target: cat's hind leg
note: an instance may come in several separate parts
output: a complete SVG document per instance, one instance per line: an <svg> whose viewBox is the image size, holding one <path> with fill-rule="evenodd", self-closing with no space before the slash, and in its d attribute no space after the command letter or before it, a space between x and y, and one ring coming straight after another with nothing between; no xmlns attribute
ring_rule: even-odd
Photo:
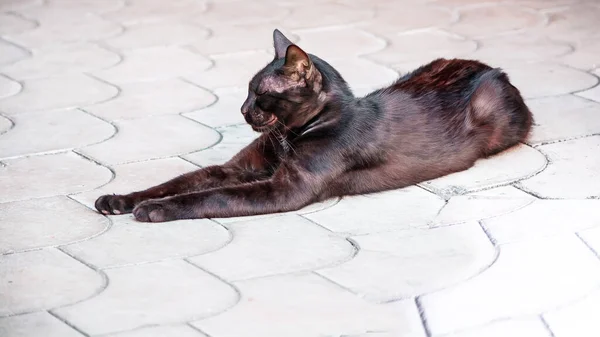
<svg viewBox="0 0 600 337"><path fill-rule="evenodd" d="M470 98L467 116L467 125L472 131L484 134L485 143L482 149L482 155L487 156L495 154L526 140L530 130L533 119L531 113L525 104L519 92L509 81L508 76L498 69L493 69L485 73L479 78L474 91Z"/></svg>

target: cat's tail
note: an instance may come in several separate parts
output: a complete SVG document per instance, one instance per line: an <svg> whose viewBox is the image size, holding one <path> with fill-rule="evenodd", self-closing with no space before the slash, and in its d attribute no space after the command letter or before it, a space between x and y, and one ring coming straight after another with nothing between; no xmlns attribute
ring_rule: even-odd
<svg viewBox="0 0 600 337"><path fill-rule="evenodd" d="M511 84L507 75L500 69L496 68L483 73L479 78L474 86L473 92L470 97L467 114L467 126L474 131L482 130L486 136L486 143L483 148L484 155L492 155L526 140L529 134L533 120L532 114L526 105L518 89Z"/></svg>

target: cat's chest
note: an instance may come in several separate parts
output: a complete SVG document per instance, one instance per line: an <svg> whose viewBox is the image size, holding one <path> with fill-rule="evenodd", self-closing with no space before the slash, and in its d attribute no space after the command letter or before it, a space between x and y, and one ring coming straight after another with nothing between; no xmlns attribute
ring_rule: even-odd
<svg viewBox="0 0 600 337"><path fill-rule="evenodd" d="M287 158L293 153L294 148L293 140L291 140L287 137L283 136L284 137L280 136L276 137L278 145L275 151L276 156L281 160L283 160Z"/></svg>

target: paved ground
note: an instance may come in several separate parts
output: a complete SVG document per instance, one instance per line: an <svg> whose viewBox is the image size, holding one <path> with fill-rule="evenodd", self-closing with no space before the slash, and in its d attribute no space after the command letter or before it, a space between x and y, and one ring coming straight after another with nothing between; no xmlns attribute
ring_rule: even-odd
<svg viewBox="0 0 600 337"><path fill-rule="evenodd" d="M233 1L171 0L0 0L0 18L0 264L0 335L36 337L114 336L239 337L275 336L464 337L576 337L600 335L600 85L600 7L592 1L542 0L477 3L473 0L432 1L350 0L346 1L288 0ZM271 58L271 31L279 26L306 49L332 62L360 94L391 81L400 73L439 56L478 58L503 67L527 98L537 122L529 143L485 161L464 172L396 191L327 202L292 214L248 218L183 221L161 224L137 224L130 215L104 217L91 209L96 196L109 192L127 192L152 185L200 166L222 162L257 135L244 125L239 110L248 78Z"/></svg>

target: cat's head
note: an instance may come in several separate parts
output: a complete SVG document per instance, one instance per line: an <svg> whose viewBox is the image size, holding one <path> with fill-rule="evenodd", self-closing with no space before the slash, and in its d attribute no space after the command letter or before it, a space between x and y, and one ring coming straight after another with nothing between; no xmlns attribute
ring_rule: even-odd
<svg viewBox="0 0 600 337"><path fill-rule="evenodd" d="M254 130L262 132L277 127L297 128L302 126L317 114L323 108L327 96L323 89L323 77L308 54L285 37L279 30L275 30L273 34L275 54L274 60L256 74L249 83L248 94L247 98L241 107L241 111L247 123L251 125Z"/></svg>

